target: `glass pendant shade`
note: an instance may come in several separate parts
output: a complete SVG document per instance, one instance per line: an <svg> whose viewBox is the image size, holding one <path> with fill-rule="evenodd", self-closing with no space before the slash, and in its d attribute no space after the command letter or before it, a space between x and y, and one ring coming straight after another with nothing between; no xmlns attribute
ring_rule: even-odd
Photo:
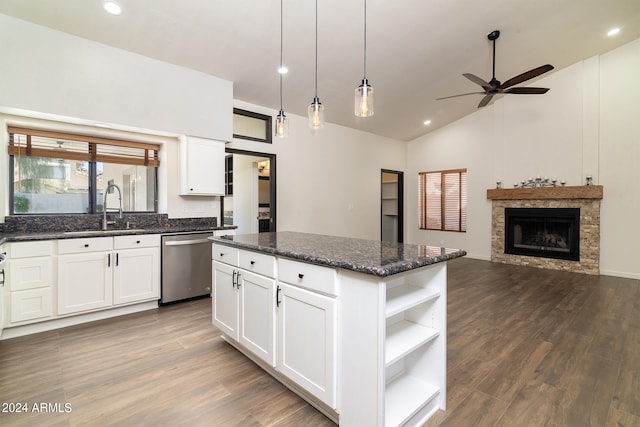
<svg viewBox="0 0 640 427"><path fill-rule="evenodd" d="M289 122L283 110L280 110L276 118L276 129L275 136L279 138L286 138L289 133Z"/></svg>
<svg viewBox="0 0 640 427"><path fill-rule="evenodd" d="M324 128L324 106L320 102L318 97L316 96L308 107L309 127L314 130Z"/></svg>
<svg viewBox="0 0 640 427"><path fill-rule="evenodd" d="M356 116L361 117L368 117L374 115L374 88L368 84L368 80L364 78L361 85L358 86L355 90L355 101L354 105L355 109L354 111Z"/></svg>

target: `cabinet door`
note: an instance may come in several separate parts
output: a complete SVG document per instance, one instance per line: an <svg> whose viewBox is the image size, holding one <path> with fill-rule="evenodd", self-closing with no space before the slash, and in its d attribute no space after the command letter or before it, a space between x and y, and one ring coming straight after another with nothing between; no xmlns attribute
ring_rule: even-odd
<svg viewBox="0 0 640 427"><path fill-rule="evenodd" d="M121 304L152 299L159 299L160 289L160 279L159 248L139 248L141 249L120 250L115 253L115 261L113 269L113 304Z"/></svg>
<svg viewBox="0 0 640 427"><path fill-rule="evenodd" d="M235 284L235 277L238 270L231 266L214 261L212 274L213 278L212 313L213 319L213 324L217 327L224 333L237 340L238 338L238 293Z"/></svg>
<svg viewBox="0 0 640 427"><path fill-rule="evenodd" d="M336 352L336 301L332 298L300 288L279 282L279 307L277 311L278 332L277 341L277 367L281 372L318 398L333 408L336 408L336 372L335 368Z"/></svg>
<svg viewBox="0 0 640 427"><path fill-rule="evenodd" d="M223 196L225 193L225 161L224 142L214 140L192 137L190 136L181 138L180 145L180 151L181 195L199 195L210 196L219 195Z"/></svg>
<svg viewBox="0 0 640 427"><path fill-rule="evenodd" d="M275 367L274 337L275 309L275 280L240 269L239 288L240 312L239 342L270 365Z"/></svg>
<svg viewBox="0 0 640 427"><path fill-rule="evenodd" d="M109 252L91 252L93 253L62 255L58 255L58 314L66 314L110 306L112 305L112 276L113 254Z"/></svg>

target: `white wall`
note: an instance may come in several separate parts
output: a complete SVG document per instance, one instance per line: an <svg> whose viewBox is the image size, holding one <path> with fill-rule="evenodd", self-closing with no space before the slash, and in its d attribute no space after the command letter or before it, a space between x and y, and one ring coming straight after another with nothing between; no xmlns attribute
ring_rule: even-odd
<svg viewBox="0 0 640 427"><path fill-rule="evenodd" d="M508 95L467 117L408 143L408 195L417 194L417 172L467 167L469 180L468 231L464 233L422 231L417 229L417 198L408 196L408 242L438 244L443 240L446 246L465 248L471 257L486 259L490 258L491 203L486 198L486 189L495 187L496 180L502 180L506 187L512 187L514 182L540 175L566 180L567 185L584 185L585 175L593 175L595 183L604 186L601 216L601 273L640 278L640 265L637 261L637 242L640 238L640 230L635 225L640 206L640 180L636 172L640 169L640 108L638 102L640 90L635 80L640 73L640 39L608 53L588 59L539 79L534 85L552 88L547 94L540 96ZM464 102L478 102L473 97L466 97Z"/></svg>
<svg viewBox="0 0 640 427"><path fill-rule="evenodd" d="M177 136L183 134L223 140L231 140L233 99L231 82L198 72L141 56L43 27L0 14L0 53L4 66L0 67L0 114L8 114L0 119L0 124L39 123L34 118L48 120L47 127L61 131L78 131L86 134L105 135L118 130L139 133L142 139L161 144L159 179L159 211L173 217L194 217L219 216L219 202L216 198L188 196L178 196L178 151ZM7 148L3 148L0 158L0 222L8 212L8 166ZM6 147L6 133L0 139L0 147ZM65 122L83 126L80 131L77 126L65 126Z"/></svg>
<svg viewBox="0 0 640 427"><path fill-rule="evenodd" d="M285 139L274 138L272 144L268 144L234 139L229 147L243 150L276 154L277 186L277 231L287 230L380 240L380 169L405 170L406 155L405 144L395 140L331 124L313 134L307 125L307 118L287 113L290 123L289 137ZM236 100L235 107L275 116L278 112Z"/></svg>
<svg viewBox="0 0 640 427"><path fill-rule="evenodd" d="M231 82L199 72L152 59L13 18L0 14L0 55L3 59L3 65L0 69L0 105L16 108L90 120L229 141L232 133L232 109L233 87Z"/></svg>
<svg viewBox="0 0 640 427"><path fill-rule="evenodd" d="M32 116L89 126L91 131L100 134L107 130L94 127L96 122L109 124L112 128L163 136L159 170L160 211L172 217L219 216L218 198L178 196L178 148L176 136L183 134L226 140L219 135L228 131L215 119L221 116L220 108L231 117L233 105L219 102L220 98L232 100L231 82L113 48L6 16L0 14L0 53L6 66L0 67L0 113ZM394 140L330 124L315 135L310 134L305 117L291 115L290 138L270 144L234 140L230 147L277 154L278 230L291 230L378 239L380 234L380 168L405 170L405 145ZM0 178L1 198L0 221L8 210L6 204L7 168L3 168ZM275 116L276 111L238 102L238 107ZM0 161L7 166L6 148L2 148Z"/></svg>

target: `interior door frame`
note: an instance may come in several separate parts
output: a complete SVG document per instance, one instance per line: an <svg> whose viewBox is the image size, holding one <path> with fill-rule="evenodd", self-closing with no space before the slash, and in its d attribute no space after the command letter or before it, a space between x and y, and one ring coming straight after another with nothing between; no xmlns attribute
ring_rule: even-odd
<svg viewBox="0 0 640 427"><path fill-rule="evenodd" d="M403 243L404 239L404 172L390 169L381 169L380 174L380 190L381 198L380 217L381 221L380 226L380 235L382 239L383 232L382 215L383 215L382 206L382 174L385 173L395 174L398 178L398 183L397 216L398 220L397 225L397 229L398 243Z"/></svg>
<svg viewBox="0 0 640 427"><path fill-rule="evenodd" d="M270 212L271 218L269 230L271 233L276 231L277 218L276 213L277 209L276 186L276 154L259 152L229 148L225 148L225 153L241 155L255 156L260 157L268 158L270 162L270 168L269 172L270 182ZM224 206L224 197L221 197L220 210L221 208L220 218L223 218ZM234 187L234 193L236 190Z"/></svg>

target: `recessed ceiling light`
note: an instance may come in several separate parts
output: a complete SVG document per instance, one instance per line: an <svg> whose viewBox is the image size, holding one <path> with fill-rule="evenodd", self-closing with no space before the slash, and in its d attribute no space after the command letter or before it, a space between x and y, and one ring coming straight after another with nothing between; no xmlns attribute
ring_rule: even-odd
<svg viewBox="0 0 640 427"><path fill-rule="evenodd" d="M613 36L619 33L620 32L620 28L613 28L606 34L609 36Z"/></svg>
<svg viewBox="0 0 640 427"><path fill-rule="evenodd" d="M115 15L120 15L122 12L122 8L118 2L111 0L104 0L103 3L103 8L109 13Z"/></svg>
<svg viewBox="0 0 640 427"><path fill-rule="evenodd" d="M288 73L288 68L286 66L282 66L278 68L278 73L280 74L284 74Z"/></svg>
<svg viewBox="0 0 640 427"><path fill-rule="evenodd" d="M426 120L422 123L427 126L431 124L431 120Z"/></svg>

